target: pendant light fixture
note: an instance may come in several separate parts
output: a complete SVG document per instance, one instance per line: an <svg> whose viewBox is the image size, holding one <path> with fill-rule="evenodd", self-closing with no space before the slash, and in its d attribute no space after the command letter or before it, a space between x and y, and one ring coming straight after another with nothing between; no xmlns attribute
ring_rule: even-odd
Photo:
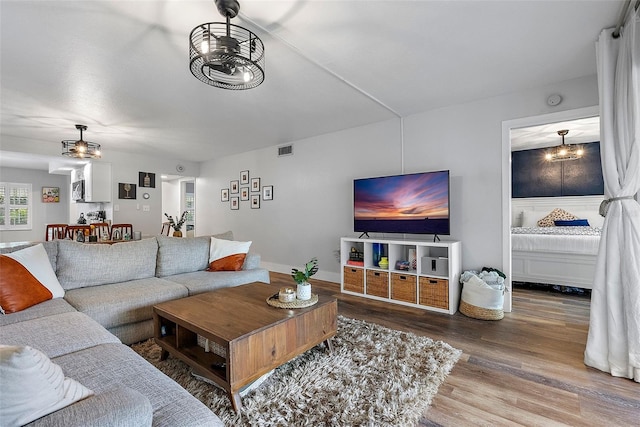
<svg viewBox="0 0 640 427"><path fill-rule="evenodd" d="M552 162L574 160L581 158L585 152L581 146L569 144L570 145L565 145L565 137L569 132L569 130L560 130L556 132L562 137L562 141L561 145L556 146L552 148L546 153L545 158L548 161Z"/></svg>
<svg viewBox="0 0 640 427"><path fill-rule="evenodd" d="M62 140L62 155L77 158L101 158L101 150L100 152L101 145L83 140L83 131L87 130L87 126L85 125L76 124L75 126L80 132L80 140Z"/></svg>
<svg viewBox="0 0 640 427"><path fill-rule="evenodd" d="M255 88L264 81L264 68L265 60L263 43L257 35L245 28L230 23L230 19L236 17L241 7L237 0L215 0L219 13L226 18L226 22L210 22L199 25L191 31L189 43L191 73L197 78L206 84L226 89L239 90Z"/></svg>

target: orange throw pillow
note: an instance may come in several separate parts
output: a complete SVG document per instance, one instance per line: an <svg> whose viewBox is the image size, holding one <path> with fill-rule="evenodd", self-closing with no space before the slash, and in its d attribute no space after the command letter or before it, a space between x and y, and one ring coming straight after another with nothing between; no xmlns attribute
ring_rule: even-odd
<svg viewBox="0 0 640 427"><path fill-rule="evenodd" d="M211 240L209 264L209 271L238 271L242 269L246 256L252 242L240 242L213 238L212 236Z"/></svg>
<svg viewBox="0 0 640 427"><path fill-rule="evenodd" d="M0 296L0 305L6 314L17 312L47 300L53 298L52 293L44 286L21 264L13 259L3 255L0 255Z"/></svg>
<svg viewBox="0 0 640 427"><path fill-rule="evenodd" d="M64 291L54 273L43 246L40 244L5 255L0 255L0 310L6 314L14 313L50 299L64 296Z"/></svg>

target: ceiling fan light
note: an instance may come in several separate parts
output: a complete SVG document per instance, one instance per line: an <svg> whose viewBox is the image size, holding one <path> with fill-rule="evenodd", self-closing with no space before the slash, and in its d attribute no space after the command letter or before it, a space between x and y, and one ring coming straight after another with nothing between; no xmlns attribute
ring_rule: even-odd
<svg viewBox="0 0 640 427"><path fill-rule="evenodd" d="M249 70L245 69L243 72L243 81L247 83L251 81L252 77L252 76Z"/></svg>
<svg viewBox="0 0 640 427"><path fill-rule="evenodd" d="M569 130L560 130L556 132L562 137L562 143L546 153L545 158L547 161L556 162L561 161L576 160L581 158L584 154L584 149L579 146L568 144L570 145L565 145L564 137L568 134Z"/></svg>
<svg viewBox="0 0 640 427"><path fill-rule="evenodd" d="M200 52L204 55L206 55L210 53L211 43L211 38L209 30L203 26L200 45Z"/></svg>
<svg viewBox="0 0 640 427"><path fill-rule="evenodd" d="M237 0L216 0L219 12L227 18L227 22L213 22L201 24L193 29L190 34L190 72L201 81L209 85L227 89L238 90L248 89L256 87L264 81L264 66L265 62L264 45L258 36L246 28L231 24L229 19L236 16L240 7Z"/></svg>
<svg viewBox="0 0 640 427"><path fill-rule="evenodd" d="M87 129L87 125L76 125L76 129L80 130L80 140L65 140L61 141L62 145L62 155L77 158L101 158L100 144L86 141L83 140L82 135L83 131Z"/></svg>

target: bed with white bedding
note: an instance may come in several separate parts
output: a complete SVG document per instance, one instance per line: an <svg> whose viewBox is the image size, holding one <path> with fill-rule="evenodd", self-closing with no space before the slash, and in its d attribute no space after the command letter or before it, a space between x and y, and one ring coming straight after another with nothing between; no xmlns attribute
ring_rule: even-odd
<svg viewBox="0 0 640 427"><path fill-rule="evenodd" d="M514 281L542 283L591 289L594 275L601 229L594 227L512 227L512 276Z"/></svg>
<svg viewBox="0 0 640 427"><path fill-rule="evenodd" d="M602 198L591 198L581 197L568 200L559 198L531 199L513 199L512 224L520 226L511 228L512 259L512 281L550 284L589 289L592 288L603 217L598 216L597 206ZM537 221L559 206L580 218L588 219L589 227L578 226L564 227L560 226L546 227L537 227Z"/></svg>

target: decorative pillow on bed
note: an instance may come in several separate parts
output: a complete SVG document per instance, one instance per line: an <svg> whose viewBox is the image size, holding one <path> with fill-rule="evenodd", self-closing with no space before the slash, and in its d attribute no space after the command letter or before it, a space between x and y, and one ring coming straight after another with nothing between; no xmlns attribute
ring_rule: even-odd
<svg viewBox="0 0 640 427"><path fill-rule="evenodd" d="M544 212L532 210L523 210L521 214L522 218L521 227L537 227L537 222L544 216Z"/></svg>
<svg viewBox="0 0 640 427"><path fill-rule="evenodd" d="M211 237L210 255L209 262L209 271L237 271L241 270L252 241L244 242L232 241Z"/></svg>
<svg viewBox="0 0 640 427"><path fill-rule="evenodd" d="M599 213L597 209L595 210L585 210L573 211L572 213L581 219L586 219L591 227L596 227L603 228L604 218Z"/></svg>
<svg viewBox="0 0 640 427"><path fill-rule="evenodd" d="M38 244L24 249L0 256L0 305L0 310L7 314L17 312L47 300L64 296L64 292L54 272L46 252L42 244Z"/></svg>
<svg viewBox="0 0 640 427"><path fill-rule="evenodd" d="M576 219L574 220L555 220L554 222L555 226L589 226L589 223L587 219Z"/></svg>
<svg viewBox="0 0 640 427"><path fill-rule="evenodd" d="M538 221L537 225L540 227L550 227L555 226L554 221L559 220L575 220L579 218L572 214L560 208L556 208L547 215Z"/></svg>
<svg viewBox="0 0 640 427"><path fill-rule="evenodd" d="M61 368L40 351L28 346L14 346L0 345L0 382L2 386L2 399L0 399L0 425L7 426L21 426L39 418L63 408L94 394L91 390L74 380L65 377Z"/></svg>

